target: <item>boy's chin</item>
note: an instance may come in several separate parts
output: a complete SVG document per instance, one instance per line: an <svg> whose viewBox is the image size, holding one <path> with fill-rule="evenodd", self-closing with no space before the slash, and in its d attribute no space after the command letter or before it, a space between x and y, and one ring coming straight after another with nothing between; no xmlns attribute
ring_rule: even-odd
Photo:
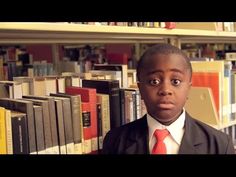
<svg viewBox="0 0 236 177"><path fill-rule="evenodd" d="M164 124L164 123L166 124L170 124L176 120L178 119L179 115L178 113L173 113L173 112L169 110L164 110L166 111L161 111L156 114L155 115L155 119L160 122Z"/></svg>

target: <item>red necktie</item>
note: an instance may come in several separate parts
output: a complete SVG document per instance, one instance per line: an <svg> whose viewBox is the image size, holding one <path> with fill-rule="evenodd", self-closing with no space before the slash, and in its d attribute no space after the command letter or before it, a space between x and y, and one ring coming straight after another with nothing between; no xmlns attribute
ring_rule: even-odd
<svg viewBox="0 0 236 177"><path fill-rule="evenodd" d="M164 143L165 142L163 142L166 137L167 136L169 135L169 131L165 129L162 130L158 129L154 132L154 136L155 135L157 141L152 150L152 154L166 154L166 147Z"/></svg>

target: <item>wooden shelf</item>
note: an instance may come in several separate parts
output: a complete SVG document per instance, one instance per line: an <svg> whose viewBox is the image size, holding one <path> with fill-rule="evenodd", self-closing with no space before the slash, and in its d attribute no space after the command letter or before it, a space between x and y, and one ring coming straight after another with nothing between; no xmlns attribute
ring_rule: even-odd
<svg viewBox="0 0 236 177"><path fill-rule="evenodd" d="M40 23L36 22L30 23L18 23L0 22L0 43L4 44L21 43L68 43L124 43L147 42L163 42L167 38L179 38L181 42L196 41L204 42L204 40L216 41L223 42L236 42L236 32L222 32L206 30L197 30L175 29L153 28L134 27L120 26L111 26L85 25L81 24L61 23Z"/></svg>

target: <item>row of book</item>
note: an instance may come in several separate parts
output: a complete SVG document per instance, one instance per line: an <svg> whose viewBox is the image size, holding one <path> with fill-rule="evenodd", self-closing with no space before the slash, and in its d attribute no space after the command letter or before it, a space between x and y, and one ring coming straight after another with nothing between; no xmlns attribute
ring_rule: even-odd
<svg viewBox="0 0 236 177"><path fill-rule="evenodd" d="M175 22L75 22L73 23L80 24L96 25L100 25L117 26L127 26L140 27L157 28L161 27L166 28L175 28Z"/></svg>
<svg viewBox="0 0 236 177"><path fill-rule="evenodd" d="M164 28L171 29L175 28L182 29L191 29L206 30L221 31L234 32L235 30L235 22L75 22L73 23L79 24L98 25L120 26L130 26L137 27Z"/></svg>
<svg viewBox="0 0 236 177"><path fill-rule="evenodd" d="M234 82L235 72L232 68L231 61L192 61L193 71L192 85L196 87L207 87L211 89L213 97L212 101L215 107L217 114L217 118L214 117L210 120L216 120L219 124L223 124L231 121L235 119L234 116L235 108L234 104L235 100L234 95L235 86ZM24 94L41 95L49 95L49 93L65 92L65 86L78 86L82 87L81 79L114 79L119 81L119 87L124 88L128 88L133 85L131 84L136 82L136 70L127 71L127 65L118 65L106 64L108 65L97 64L94 68L90 73L84 73L84 75L77 73L67 73L62 77L43 77L31 79L28 79L28 84L25 77L23 80L24 86L25 87L32 91L24 91L28 89L23 89ZM23 78L16 78L16 80L20 80ZM203 119L203 121L207 121Z"/></svg>
<svg viewBox="0 0 236 177"><path fill-rule="evenodd" d="M3 63L3 59L0 59L0 80L13 80L13 77L22 76L40 76L55 75L55 71L52 63L47 63L46 61L40 62L35 62L32 64L23 64L22 61L8 61L5 63Z"/></svg>
<svg viewBox="0 0 236 177"><path fill-rule="evenodd" d="M71 95L81 95L81 115L79 121L82 122L81 141L79 153L94 153L102 149L102 139L108 130L122 125L135 120L141 117L146 113L144 104L141 99L140 94L135 83L130 89L127 83L128 71L123 66L117 65L99 65L97 69L88 73L78 74L80 73L67 73L63 76L51 77L41 77L41 80L37 78L28 78L16 77L10 87L9 94L1 97L6 97L15 98L14 101L32 95L26 99L32 99L34 94L34 99L41 97L52 97L52 94L64 93ZM192 86L187 103L185 106L186 110L194 117L206 123L214 126L219 129L221 125L236 125L231 123L236 120L235 113L235 94L235 82L236 76L230 61L192 61L193 73L192 82ZM100 115L102 111L99 111L98 96L100 94L107 95L110 103L106 102L107 113L109 109L109 119L103 123L105 117ZM69 150L61 153L76 153L70 148L72 145L68 145ZM57 153L49 148L49 152L44 149L43 153ZM107 127L106 132L101 133L105 128L100 128L104 123ZM85 95L77 90L89 90ZM47 80L53 81L50 86L46 86ZM29 80L28 90L24 87ZM112 73L112 68L115 68L116 74ZM73 130L73 117L72 119L72 129L70 125L70 130ZM57 136L59 136L59 130L56 128ZM14 89L14 85L18 85L22 85ZM50 131L43 133L45 137ZM35 100L32 104L37 106ZM71 110L71 116L73 111L67 107L67 110ZM73 139L74 146L76 141ZM34 83L40 81L37 85ZM10 109L8 106L4 109ZM64 114L62 110L60 115ZM22 90L20 95L20 87ZM201 109L198 108L201 104ZM89 108L91 112L89 114ZM56 122L58 121L56 117Z"/></svg>
<svg viewBox="0 0 236 177"><path fill-rule="evenodd" d="M202 87L209 87L212 91L214 97L213 103L217 106L215 106L217 111L218 119L220 123L228 122L235 119L233 115L235 109L234 106L234 102L232 98L234 93L234 78L235 74L230 61L192 61L193 71L193 78L192 82L193 86ZM89 74L87 73L82 76L82 74L76 73L67 75L65 74L66 77L41 77L39 78L29 79L30 84L25 87L30 88L30 92L24 92L24 94L41 95L48 95L48 93L64 92L66 86L82 86L81 78L90 79L114 79L119 81L119 87L125 88L129 88L132 84L132 83L136 83L136 70L127 70L127 65L115 65L109 64L105 65L101 64L96 64L93 71L91 69ZM24 81L24 85L28 84ZM45 84L37 84L41 82ZM87 75L86 78L83 76ZM59 89L52 89L57 88Z"/></svg>
<svg viewBox="0 0 236 177"><path fill-rule="evenodd" d="M42 87L34 85L37 79L33 78L26 78L20 77L15 79L15 81L2 81L1 85L10 85L10 94L1 97L12 97L10 98L1 98L0 106L13 111L21 112L20 115L24 114L25 118L22 118L22 122L26 124L25 128L24 140L15 137L22 137L23 135L16 134L17 132L12 131L13 143L18 144L13 153L23 153L40 154L48 153L59 154L57 153L80 154L95 153L102 149L102 141L105 135L110 128L114 128L135 120L145 114L145 108L137 88L121 89L119 80L90 80L82 79L82 87L65 86L64 93L63 95L63 90L59 90L58 83L56 80L50 87L54 88L53 94L49 91L46 95L45 92L34 92L36 90L41 90ZM65 97L70 97L71 101L65 101L71 103L71 107L67 105L64 109L64 101L58 103L59 98L55 98L56 96ZM27 93L33 93L29 90L25 89L22 85L30 80L29 85L33 83L34 87L33 91L34 96L25 94ZM32 104L29 116L21 102ZM72 103L72 97L76 97L79 104ZM19 144L21 141L21 148L24 142L24 150L19 150ZM41 80L40 84L44 86L46 78ZM63 130L62 121L64 119L64 135L60 132ZM43 113L35 113L36 109L41 109ZM36 126L36 120L40 123L38 129ZM77 111L72 110L74 106L77 107ZM33 118L28 117L32 114L36 116ZM63 78L65 83L65 77L58 77L58 79ZM75 111L77 112L77 116L73 116ZM66 78L73 78L70 76L66 76ZM21 106L15 106L15 104L20 104ZM73 133L68 133L69 130L74 132ZM31 128L33 124L36 128ZM33 142L32 137L36 137ZM65 140L59 140L64 137ZM60 91L60 95L56 95ZM5 149L8 145L4 145ZM21 91L23 93L17 93ZM37 141L37 135L39 136Z"/></svg>

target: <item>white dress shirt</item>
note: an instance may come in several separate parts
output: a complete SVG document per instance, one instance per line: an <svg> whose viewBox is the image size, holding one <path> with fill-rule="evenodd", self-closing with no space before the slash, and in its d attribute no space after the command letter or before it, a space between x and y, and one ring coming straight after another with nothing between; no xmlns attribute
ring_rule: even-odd
<svg viewBox="0 0 236 177"><path fill-rule="evenodd" d="M178 154L181 141L183 137L184 131L185 115L185 111L184 108L182 113L177 120L170 125L166 126L162 124L148 114L147 115L147 120L149 132L149 152L151 153L154 146L156 142L156 139L153 135L156 129L167 129L170 133L164 140L165 146L166 144L167 154Z"/></svg>

